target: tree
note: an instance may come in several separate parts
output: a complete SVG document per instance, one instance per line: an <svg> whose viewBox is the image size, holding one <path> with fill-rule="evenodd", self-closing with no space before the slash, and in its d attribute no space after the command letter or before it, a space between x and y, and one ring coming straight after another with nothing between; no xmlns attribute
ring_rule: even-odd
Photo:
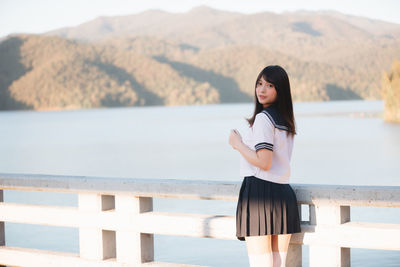
<svg viewBox="0 0 400 267"><path fill-rule="evenodd" d="M385 102L385 106L384 119L387 121L396 122L400 122L400 61L394 60L391 73L385 73L383 76L383 98Z"/></svg>

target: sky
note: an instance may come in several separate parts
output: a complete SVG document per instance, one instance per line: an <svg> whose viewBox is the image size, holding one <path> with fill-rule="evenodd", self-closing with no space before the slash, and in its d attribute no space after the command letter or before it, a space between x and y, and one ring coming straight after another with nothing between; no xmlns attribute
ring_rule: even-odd
<svg viewBox="0 0 400 267"><path fill-rule="evenodd" d="M216 9L239 12L247 14L269 11L277 13L300 10L334 10L342 13L366 17L400 24L400 0L394 0L278 0L273 1L267 0L249 0L243 1L221 0L140 0L0 0L0 37L15 33L42 33L59 28L75 26L101 16L112 16L136 14L151 9L157 9L175 13L186 12L195 7L205 5Z"/></svg>

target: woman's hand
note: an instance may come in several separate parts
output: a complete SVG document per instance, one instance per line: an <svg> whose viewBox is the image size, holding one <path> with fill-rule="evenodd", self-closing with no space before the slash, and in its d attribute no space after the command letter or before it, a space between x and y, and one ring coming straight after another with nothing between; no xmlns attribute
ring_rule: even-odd
<svg viewBox="0 0 400 267"><path fill-rule="evenodd" d="M234 129L230 131L229 143L233 148L237 150L240 144L242 144L242 138L239 132L235 129Z"/></svg>
<svg viewBox="0 0 400 267"><path fill-rule="evenodd" d="M239 132L235 129L230 131L229 143L235 150L239 151L242 156L251 164L263 170L267 171L271 168L272 160L272 151L267 149L261 149L257 151L252 150L246 145L242 142L242 138Z"/></svg>

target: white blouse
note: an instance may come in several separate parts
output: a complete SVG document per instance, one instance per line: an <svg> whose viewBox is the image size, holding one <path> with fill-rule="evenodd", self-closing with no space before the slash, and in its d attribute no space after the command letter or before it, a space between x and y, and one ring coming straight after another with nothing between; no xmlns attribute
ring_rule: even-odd
<svg viewBox="0 0 400 267"><path fill-rule="evenodd" d="M242 177L249 176L254 176L261 179L267 180L272 182L284 184L289 183L290 173L290 162L293 145L293 135L288 133L288 127L286 123L280 115L274 106L270 106L256 115L255 120L252 127L249 128L243 137L243 143L253 150L266 149L273 151L272 162L271 168L267 171L261 169L251 164L241 155L240 164L240 174Z"/></svg>

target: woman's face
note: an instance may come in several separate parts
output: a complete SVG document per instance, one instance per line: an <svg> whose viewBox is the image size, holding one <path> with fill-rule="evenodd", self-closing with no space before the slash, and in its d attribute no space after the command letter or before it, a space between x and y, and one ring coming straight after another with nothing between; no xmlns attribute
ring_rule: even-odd
<svg viewBox="0 0 400 267"><path fill-rule="evenodd" d="M274 85L268 82L262 77L257 81L256 92L257 98L260 104L262 104L264 108L267 107L276 101L277 95L277 93Z"/></svg>

